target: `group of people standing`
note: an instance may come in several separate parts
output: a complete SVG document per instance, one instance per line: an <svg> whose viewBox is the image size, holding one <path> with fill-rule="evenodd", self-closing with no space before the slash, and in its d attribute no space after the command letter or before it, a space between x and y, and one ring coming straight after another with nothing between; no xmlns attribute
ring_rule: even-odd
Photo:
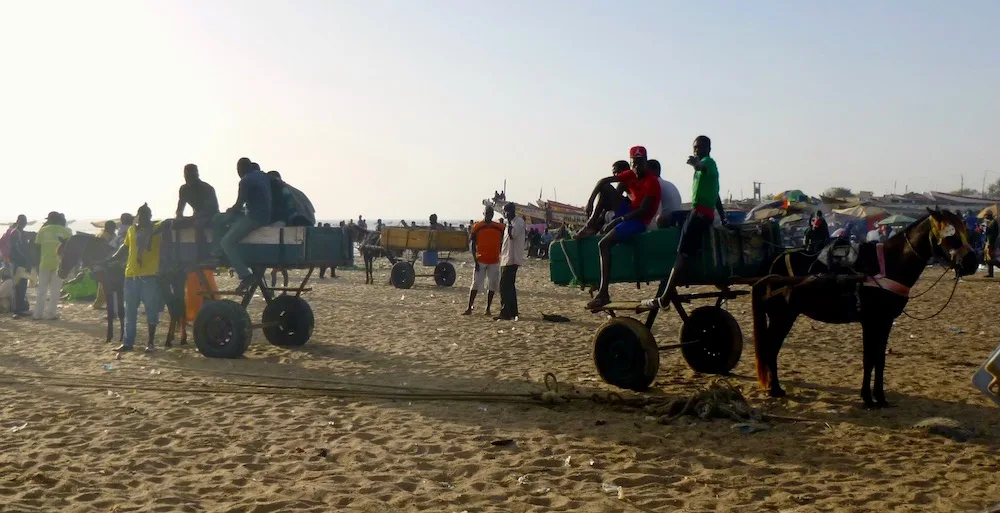
<svg viewBox="0 0 1000 513"><path fill-rule="evenodd" d="M493 320L506 321L516 320L519 315L516 286L517 270L525 263L527 236L523 217L516 215L516 206L512 203L506 203L503 208L503 215L507 222L503 223L493 221L495 213L492 206L486 206L483 220L473 224L470 230L471 250L474 263L473 283L470 289L468 307L462 315L471 315L477 295L482 292L487 294L485 315L492 316L492 305L496 291L500 292L500 312Z"/></svg>
<svg viewBox="0 0 1000 513"><path fill-rule="evenodd" d="M184 184L179 188L176 218L171 220L171 229L195 227L199 259L209 266L223 255L240 279L238 290L244 290L252 284L252 274L237 244L253 231L263 226L279 223L286 225L311 225L315 223L312 206L300 191L283 182L277 171L263 172L258 164L245 157L237 160L238 194L235 204L225 212L221 212L215 189L200 178L197 165L189 164L184 167ZM164 305L156 278L160 271L160 251L165 223L154 223L150 207L144 203L134 215L122 214L120 227L109 221L99 237L108 242L110 255L104 263L124 262L125 337L118 351L129 351L134 347L139 304L144 305L150 334L147 350L153 350L153 333ZM61 213L51 212L31 242L24 231L28 219L22 215L0 240L0 247L7 269L13 268L14 298L11 306L18 318L30 313L26 295L28 273L36 265L38 270L36 302L32 318L40 320L56 319L62 281L59 275L60 246L73 235ZM186 303L200 303L201 295L191 295L190 285L202 281L189 279ZM214 245L208 248L206 231L212 229ZM37 263L32 263L32 242L38 252ZM204 277L214 289L214 277L206 271ZM184 218L186 207L191 207L192 215Z"/></svg>

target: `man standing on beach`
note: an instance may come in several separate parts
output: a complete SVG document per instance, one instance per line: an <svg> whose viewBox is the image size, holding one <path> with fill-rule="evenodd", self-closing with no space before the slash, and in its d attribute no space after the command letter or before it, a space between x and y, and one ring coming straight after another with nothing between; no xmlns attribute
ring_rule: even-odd
<svg viewBox="0 0 1000 513"><path fill-rule="evenodd" d="M136 339L138 309L141 302L145 308L148 330L147 353L153 350L156 327L162 306L156 276L159 270L159 260L161 235L155 232L156 227L152 222L151 209L145 204L138 209L136 223L128 228L124 243L110 260L115 260L126 257L124 293L125 321L125 333L123 344L115 350L119 352L132 351Z"/></svg>
<svg viewBox="0 0 1000 513"><path fill-rule="evenodd" d="M491 315L491 306L500 281L500 256L504 230L504 226L493 221L494 211L492 207L486 206L484 213L484 220L473 224L471 232L471 250L475 266L473 283L470 291L468 307L462 315L471 315L475 299L478 291L487 291L487 298L486 315Z"/></svg>
<svg viewBox="0 0 1000 513"><path fill-rule="evenodd" d="M39 230L35 239L35 244L39 246L39 263L34 320L56 320L62 285L62 280L58 274L60 259L58 252L60 245L72 236L72 231L65 226L66 222L65 217L57 212L50 212L45 223Z"/></svg>
<svg viewBox="0 0 1000 513"><path fill-rule="evenodd" d="M516 320L519 314L518 310L516 286L516 276L518 268L524 264L525 256L526 237L524 219L515 215L515 205L507 202L504 206L504 216L507 221L501 249L500 265L501 269L500 283L501 309L500 314L493 320Z"/></svg>

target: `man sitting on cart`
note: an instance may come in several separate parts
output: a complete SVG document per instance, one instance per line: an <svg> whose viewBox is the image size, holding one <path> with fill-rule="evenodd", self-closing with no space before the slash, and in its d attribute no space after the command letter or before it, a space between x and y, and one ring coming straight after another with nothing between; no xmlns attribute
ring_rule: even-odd
<svg viewBox="0 0 1000 513"><path fill-rule="evenodd" d="M669 276L662 295L642 302L644 307L656 309L665 307L674 292L679 280L687 270L688 262L701 248L703 239L711 230L716 209L723 225L728 224L719 193L719 175L716 163L710 155L712 141L704 135L696 137L693 146L694 155L688 158L687 164L694 168L692 203L692 210L682 228L677 256L672 270Z"/></svg>
<svg viewBox="0 0 1000 513"><path fill-rule="evenodd" d="M217 246L214 254L219 255L220 250L226 255L231 269L235 270L241 281L236 291L244 291L252 285L253 273L245 263L239 248L240 241L255 230L271 223L271 210L272 200L269 178L246 157L239 159L237 166L237 171L240 178L237 202L226 213L216 215L213 221L214 233L214 240Z"/></svg>
<svg viewBox="0 0 1000 513"><path fill-rule="evenodd" d="M609 292L611 268L611 248L619 242L627 241L636 235L643 233L657 214L659 206L661 190L657 177L648 172L646 149L640 145L630 148L630 157L632 161L632 169L622 169L624 162L616 162L613 168L613 175L600 180L596 186L586 207L589 211L595 196L598 201L586 226L577 235L578 239L596 234L598 230L605 234L599 243L601 262L601 279L598 294L587 305L588 310L599 308L611 302ZM614 216L605 224L604 222L609 212ZM616 189L612 184L622 184ZM627 190L627 195L622 194L623 189Z"/></svg>

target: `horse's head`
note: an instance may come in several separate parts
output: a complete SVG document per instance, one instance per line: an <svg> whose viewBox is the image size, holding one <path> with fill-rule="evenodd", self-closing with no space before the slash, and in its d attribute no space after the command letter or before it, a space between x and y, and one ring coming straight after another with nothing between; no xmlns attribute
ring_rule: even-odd
<svg viewBox="0 0 1000 513"><path fill-rule="evenodd" d="M967 225L963 218L959 215L946 210L928 209L929 215L930 231L929 235L932 249L935 255L947 262L963 276L974 274L978 268L979 264L976 254L968 242Z"/></svg>
<svg viewBox="0 0 1000 513"><path fill-rule="evenodd" d="M103 240L90 234L78 233L62 243L59 249L60 261L58 272L59 277L65 280L75 268L92 266L99 263L107 257L108 247Z"/></svg>

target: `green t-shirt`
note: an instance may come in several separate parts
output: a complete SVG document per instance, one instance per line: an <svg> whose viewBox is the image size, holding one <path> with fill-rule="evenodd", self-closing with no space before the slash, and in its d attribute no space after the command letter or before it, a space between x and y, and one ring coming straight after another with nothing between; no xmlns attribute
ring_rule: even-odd
<svg viewBox="0 0 1000 513"><path fill-rule="evenodd" d="M718 170L715 162L709 155L701 159L699 169L695 169L693 181L692 208L700 207L715 208L719 199L719 193L720 187Z"/></svg>
<svg viewBox="0 0 1000 513"><path fill-rule="evenodd" d="M63 241L67 240L72 236L72 232L69 228L53 224L41 227L36 235L35 242L40 248L40 252L39 271L57 271L59 266L58 248Z"/></svg>

